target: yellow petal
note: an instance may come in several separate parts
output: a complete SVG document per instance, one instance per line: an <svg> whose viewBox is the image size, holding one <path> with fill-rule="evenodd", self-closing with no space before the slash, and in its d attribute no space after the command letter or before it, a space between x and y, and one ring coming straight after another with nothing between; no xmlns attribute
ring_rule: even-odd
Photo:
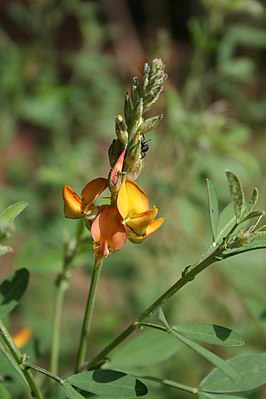
<svg viewBox="0 0 266 399"><path fill-rule="evenodd" d="M106 189L108 184L108 180L104 178L96 178L88 183L84 188L81 194L82 200L86 206L91 205L102 192Z"/></svg>
<svg viewBox="0 0 266 399"><path fill-rule="evenodd" d="M62 192L64 203L64 211L65 217L70 218L77 218L82 217L83 206L82 202L80 198L76 193L70 186L67 185L63 187L63 192Z"/></svg>
<svg viewBox="0 0 266 399"><path fill-rule="evenodd" d="M125 220L129 215L141 213L147 211L149 208L149 203L148 198L146 194L142 188L136 184L133 180L129 179L125 179L123 183L120 188L117 200L117 206L120 213Z"/></svg>
<svg viewBox="0 0 266 399"><path fill-rule="evenodd" d="M16 346L19 348L23 347L30 339L32 335L32 330L28 327L23 328L23 329L13 336L13 340Z"/></svg>
<svg viewBox="0 0 266 399"><path fill-rule="evenodd" d="M146 230L146 232L141 236L139 236L132 231L129 231L128 229L128 239L132 242L136 243L140 243L146 238L153 233L161 226L164 221L164 218L158 218L150 223Z"/></svg>
<svg viewBox="0 0 266 399"><path fill-rule="evenodd" d="M153 209L137 214L130 216L126 219L125 220L126 225L137 235L142 236L146 231L147 227L153 220L156 216L158 212L158 208L153 208Z"/></svg>

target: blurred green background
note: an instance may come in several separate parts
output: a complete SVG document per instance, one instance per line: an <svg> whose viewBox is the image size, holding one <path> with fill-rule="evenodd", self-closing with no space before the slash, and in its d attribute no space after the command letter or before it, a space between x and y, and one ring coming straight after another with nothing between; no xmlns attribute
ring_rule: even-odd
<svg viewBox="0 0 266 399"><path fill-rule="evenodd" d="M177 279L185 266L195 261L208 246L211 239L208 217L206 186L206 177L214 181L222 207L230 200L224 172L227 168L239 175L249 195L254 185L260 189L260 207L265 207L266 189L266 160L265 155L266 135L266 14L263 0L192 0L184 2L172 0L156 0L156 8L151 0L116 0L115 7L112 1L50 0L0 1L0 179L1 185L0 210L21 199L30 204L17 221L17 230L11 241L15 251L0 258L0 274L2 278L17 267L26 266L32 273L30 287L20 306L9 320L14 333L26 324L33 329L33 340L29 345L30 351L37 347L37 361L46 367L48 363L52 312L56 277L62 265L63 240L75 231L76 222L64 219L62 210L61 187L68 183L78 192L93 178L107 175L109 170L107 151L114 136L114 116L123 112L124 96L133 76L140 75L143 63L157 56L163 59L168 77L163 94L151 112L151 116L163 112L164 118L156 131L148 135L150 149L145 160L145 171L137 181L149 195L151 205L155 204L166 221L160 230L141 245L127 243L124 249L106 260L97 300L93 332L94 336L93 355L97 352L138 314ZM246 344L243 348L231 349L212 348L225 359L236 354L266 350L265 250L236 257L213 267L197 279L166 306L166 314L173 324L188 321L204 321L228 326L244 336ZM60 368L64 374L73 364L93 259L88 240L88 252L76 259L63 317ZM196 385L212 367L187 349L180 347L176 356L162 364L145 369L145 373ZM174 390L153 386L149 398L183 399L189 396ZM250 394L249 398L264 399L266 392L263 388ZM17 398L24 398L21 387L9 384ZM1 374L6 366L3 362L0 366Z"/></svg>

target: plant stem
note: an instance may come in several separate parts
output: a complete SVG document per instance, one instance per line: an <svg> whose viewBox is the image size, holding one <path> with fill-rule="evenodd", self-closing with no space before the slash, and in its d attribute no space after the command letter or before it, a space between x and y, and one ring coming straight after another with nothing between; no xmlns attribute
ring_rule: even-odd
<svg viewBox="0 0 266 399"><path fill-rule="evenodd" d="M33 369L47 376L52 379L61 384L63 384L64 380L60 377L51 372L36 365L26 362L24 362L24 366L27 368Z"/></svg>
<svg viewBox="0 0 266 399"><path fill-rule="evenodd" d="M67 275L71 272L66 273L67 271L66 269L62 274L58 283L57 284L57 289L53 316L52 329L51 350L50 365L50 369L52 373L57 374L58 370L59 356L60 330L61 325L62 311L65 296L68 286L68 279Z"/></svg>
<svg viewBox="0 0 266 399"><path fill-rule="evenodd" d="M199 262L192 266L190 266L184 270L180 279L173 285L144 311L139 317L107 346L88 364L88 370L92 369L105 359L110 352L130 335L134 332L137 327L145 320L148 318L155 312L167 301L175 294L184 286L195 278L196 276L210 265L215 262L222 259L222 254L224 249L223 245L219 245L221 246L214 247L212 251L205 257L201 258Z"/></svg>
<svg viewBox="0 0 266 399"><path fill-rule="evenodd" d="M69 285L69 281L71 273L71 265L74 258L76 254L77 249L83 230L84 224L82 219L77 225L76 236L70 240L65 248L64 256L63 269L56 282L57 291L56 292L55 306L54 308L52 324L51 344L50 361L50 369L52 373L57 374L58 372L59 354L60 332L63 305L65 296L67 290Z"/></svg>
<svg viewBox="0 0 266 399"><path fill-rule="evenodd" d="M5 326L1 319L0 321L0 334L2 337L6 345L10 351L15 361L21 370L27 382L29 387L31 390L31 395L36 399L44 399L43 395L35 381L35 380L31 372L31 371L24 367L23 358L19 350L15 344L11 336Z"/></svg>
<svg viewBox="0 0 266 399"><path fill-rule="evenodd" d="M102 262L97 266L94 265L89 292L88 295L86 307L83 322L77 358L75 372L79 372L86 359L88 337L91 324L92 317L95 301L99 280L102 267Z"/></svg>

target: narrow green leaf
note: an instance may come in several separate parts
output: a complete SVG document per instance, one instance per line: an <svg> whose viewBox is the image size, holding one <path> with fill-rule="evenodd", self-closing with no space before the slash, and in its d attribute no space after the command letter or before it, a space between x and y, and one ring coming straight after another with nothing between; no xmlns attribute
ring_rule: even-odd
<svg viewBox="0 0 266 399"><path fill-rule="evenodd" d="M28 204L28 203L24 201L20 201L11 205L2 212L1 211L0 218L10 223L13 222L16 217L25 209Z"/></svg>
<svg viewBox="0 0 266 399"><path fill-rule="evenodd" d="M5 346L0 343L0 350L7 359L12 365L14 369L21 378L25 383L27 386L27 382L23 374L21 369L11 354L12 353L8 350L6 346ZM1 399L1 395L0 397Z"/></svg>
<svg viewBox="0 0 266 399"><path fill-rule="evenodd" d="M94 371L78 373L71 376L66 379L67 382L79 389L98 395L105 395L111 397L121 398L142 396L146 395L148 391L147 388L141 381L134 377L119 371L109 370L94 370Z"/></svg>
<svg viewBox="0 0 266 399"><path fill-rule="evenodd" d="M225 258L246 252L259 249L265 249L266 247L266 236L259 236L257 237L256 237L251 241L244 244L240 247L238 248L226 249L223 253L223 254Z"/></svg>
<svg viewBox="0 0 266 399"><path fill-rule="evenodd" d="M196 352L206 359L221 370L223 373L227 375L230 379L237 380L239 379L239 374L232 366L228 365L228 363L218 356L195 342L186 337L183 336L177 332L171 329L169 332L176 338Z"/></svg>
<svg viewBox="0 0 266 399"><path fill-rule="evenodd" d="M199 399L247 399L239 396L235 396L228 394L230 395L224 394L226 395L222 394L223 395L219 394L207 393L199 391L198 396Z"/></svg>
<svg viewBox="0 0 266 399"><path fill-rule="evenodd" d="M248 390L254 389L266 383L266 353L259 353L257 354L247 354L236 357L229 360L226 363L232 367L238 372L241 377L241 379L237 381L233 381L222 373L219 369L215 369L201 382L200 387L202 391L218 393L240 392Z"/></svg>
<svg viewBox="0 0 266 399"><path fill-rule="evenodd" d="M18 270L13 273L5 280L4 280L0 286L0 317L1 317L12 311L17 305L19 301L23 295L27 287L29 279L29 273L27 269L23 268Z"/></svg>
<svg viewBox="0 0 266 399"><path fill-rule="evenodd" d="M229 203L223 210L220 215L218 219L217 228L217 234L215 240L218 244L222 242L223 238L227 237L227 236L230 232L236 223L236 217L234 212L233 203Z"/></svg>
<svg viewBox="0 0 266 399"><path fill-rule="evenodd" d="M244 202L245 202L243 189L241 184L237 176L231 172L230 171L226 171L227 178L231 196L237 221L239 221L241 218L242 211L244 206Z"/></svg>
<svg viewBox="0 0 266 399"><path fill-rule="evenodd" d="M66 381L64 381L63 385L67 398L72 399L84 399L84 396L83 396L71 385Z"/></svg>
<svg viewBox="0 0 266 399"><path fill-rule="evenodd" d="M218 201L215 188L211 180L207 179L207 188L208 196L209 210L211 227L213 239L213 241L215 241L217 225L218 221L219 212Z"/></svg>
<svg viewBox="0 0 266 399"><path fill-rule="evenodd" d="M244 217L242 215L242 219L240 220L244 221L254 218L258 218L265 215L265 211L263 210L254 210L250 212Z"/></svg>
<svg viewBox="0 0 266 399"><path fill-rule="evenodd" d="M111 367L117 369L125 368L124 369L134 368L140 366L147 366L160 363L168 359L180 350L174 338L168 334L163 334L157 330L153 329L148 331L144 331L139 335L135 337L126 343L121 345L115 350L113 352L110 357Z"/></svg>
<svg viewBox="0 0 266 399"><path fill-rule="evenodd" d="M0 384L0 398L3 399L12 399L11 395L4 385Z"/></svg>
<svg viewBox="0 0 266 399"><path fill-rule="evenodd" d="M169 324L166 319L165 315L162 308L160 306L159 310L159 314L158 316L159 322L160 320L162 324L168 329L170 328Z"/></svg>
<svg viewBox="0 0 266 399"><path fill-rule="evenodd" d="M250 199L246 205L243 211L242 215L242 219L245 219L250 212L252 212L258 200L259 194L259 192L257 188L254 188Z"/></svg>
<svg viewBox="0 0 266 399"><path fill-rule="evenodd" d="M173 330L184 336L193 340L195 339L206 343L218 345L223 346L239 346L244 344L242 337L235 332L228 328L213 324L192 322L171 327Z"/></svg>

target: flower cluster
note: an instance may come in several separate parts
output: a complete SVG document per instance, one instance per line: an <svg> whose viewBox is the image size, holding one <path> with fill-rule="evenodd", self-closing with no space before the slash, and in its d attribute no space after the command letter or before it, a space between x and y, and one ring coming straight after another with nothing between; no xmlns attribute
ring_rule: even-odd
<svg viewBox="0 0 266 399"><path fill-rule="evenodd" d="M68 185L63 187L64 210L65 216L69 218L84 218L86 225L91 232L91 235L94 242L94 252L97 264L111 253L121 249L125 244L128 239L135 243L141 242L160 227L163 222L163 218L154 219L159 211L156 207L149 209L149 201L147 196L143 189L134 181L125 176L117 193L115 201L111 191L107 204L96 206L95 201L103 192L108 186L108 179L102 178L97 178L88 183L82 191L81 197ZM113 173L110 173L111 179L114 183ZM118 173L114 167L114 170Z"/></svg>
<svg viewBox="0 0 266 399"><path fill-rule="evenodd" d="M86 226L90 231L94 244L94 253L97 265L111 253L121 249L125 244L127 239L135 243L141 242L160 227L163 222L163 218L155 219L159 209L155 207L150 209L148 197L145 192L135 181L145 167L143 159L147 149L144 135L157 126L161 119L160 115L144 119L143 114L149 110L151 106L158 98L162 90L162 85L166 77L162 60L156 59L150 64L144 64L142 80L134 77L131 89L131 95L127 94L125 99L124 118L119 114L115 119L115 130L117 138L113 140L108 152L111 169L108 178L97 178L89 182L84 188L80 196L68 185L63 188L64 211L66 218L84 218ZM97 205L94 201L108 188L110 193L107 197L107 204Z"/></svg>

